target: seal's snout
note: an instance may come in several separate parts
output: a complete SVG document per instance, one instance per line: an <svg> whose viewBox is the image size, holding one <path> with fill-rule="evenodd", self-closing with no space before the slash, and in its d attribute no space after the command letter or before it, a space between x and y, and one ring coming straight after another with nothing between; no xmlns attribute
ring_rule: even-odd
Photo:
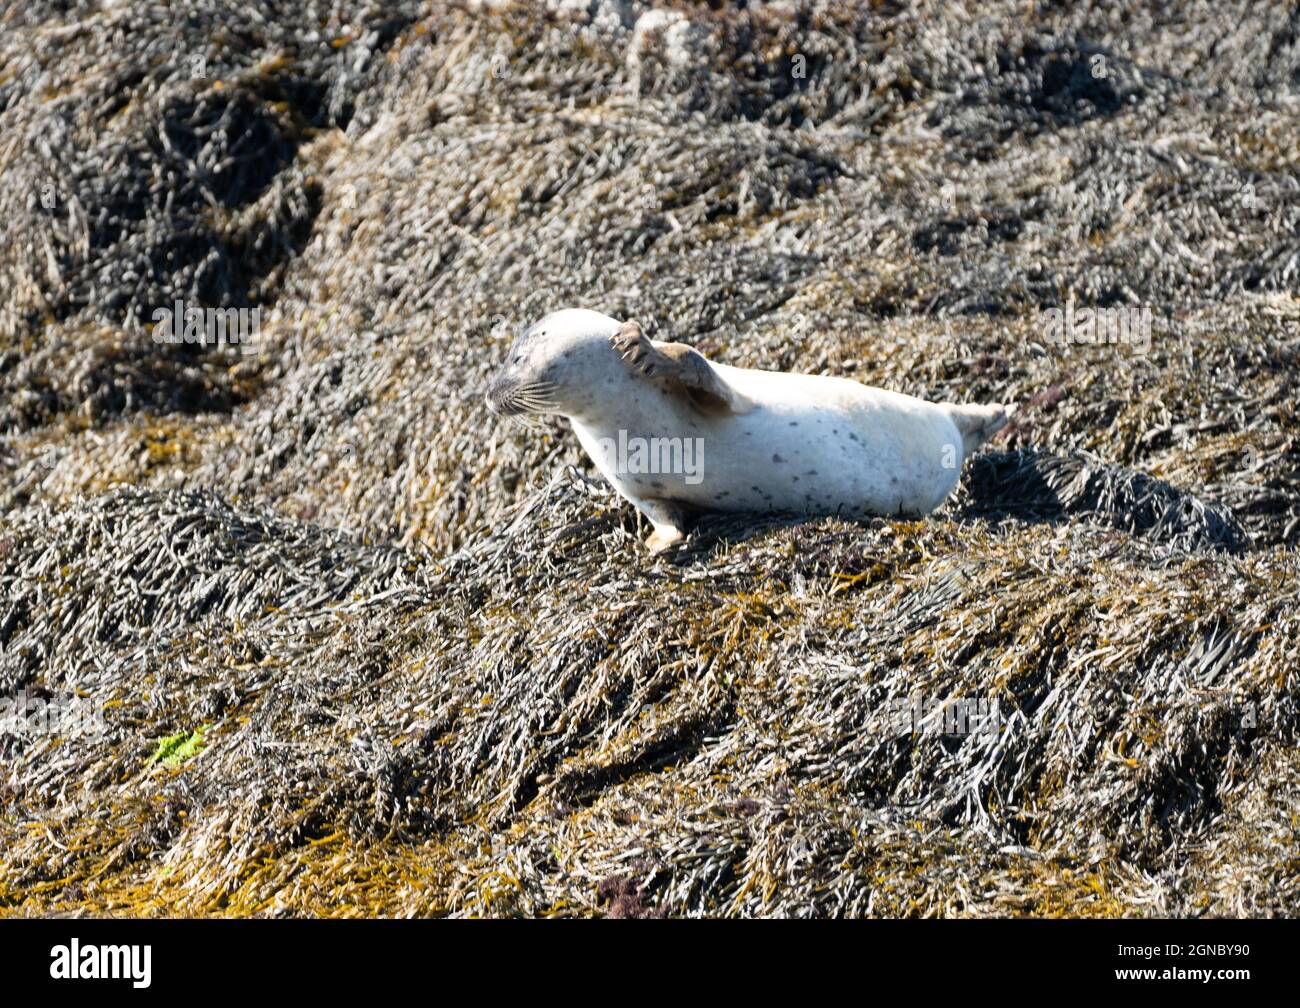
<svg viewBox="0 0 1300 1008"><path fill-rule="evenodd" d="M494 379L488 387L485 398L489 410L497 416L512 417L524 414L542 414L554 412L556 408L552 398L553 386L546 382L526 379L507 371Z"/></svg>
<svg viewBox="0 0 1300 1008"><path fill-rule="evenodd" d="M511 391L513 384L504 376L498 376L490 382L485 397L486 404L490 412L498 416L504 416L515 412L511 407L512 396Z"/></svg>

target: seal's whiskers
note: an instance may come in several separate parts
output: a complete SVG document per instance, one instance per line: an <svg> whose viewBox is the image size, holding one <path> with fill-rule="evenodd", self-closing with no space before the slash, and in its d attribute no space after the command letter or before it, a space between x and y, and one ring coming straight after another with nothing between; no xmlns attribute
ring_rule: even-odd
<svg viewBox="0 0 1300 1008"><path fill-rule="evenodd" d="M511 402L515 405L534 413L549 413L556 411L556 405L553 397L555 389L553 383L537 381L520 386L511 396Z"/></svg>

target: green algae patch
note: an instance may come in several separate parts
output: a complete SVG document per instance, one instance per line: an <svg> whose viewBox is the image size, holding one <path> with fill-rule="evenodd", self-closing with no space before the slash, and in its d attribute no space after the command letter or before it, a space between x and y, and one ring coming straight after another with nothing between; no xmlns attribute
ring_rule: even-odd
<svg viewBox="0 0 1300 1008"><path fill-rule="evenodd" d="M161 764L170 768L178 768L196 756L203 750L205 733L212 725L205 725L191 732L182 732L160 739L156 750L149 760L150 765Z"/></svg>

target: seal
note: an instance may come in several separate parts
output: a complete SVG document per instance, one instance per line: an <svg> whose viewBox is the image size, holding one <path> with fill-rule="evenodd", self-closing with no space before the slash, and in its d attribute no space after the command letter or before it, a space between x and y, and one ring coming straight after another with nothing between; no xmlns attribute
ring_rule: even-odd
<svg viewBox="0 0 1300 1008"><path fill-rule="evenodd" d="M610 483L650 521L653 531L645 544L656 553L682 540L686 514L701 510L921 517L936 508L957 485L962 463L1008 420L1013 410L1008 406L938 404L838 377L737 368L710 361L689 345L647 339L639 324L583 309L566 309L547 315L521 333L487 391L487 405L495 415L558 414L568 418L583 448Z"/></svg>

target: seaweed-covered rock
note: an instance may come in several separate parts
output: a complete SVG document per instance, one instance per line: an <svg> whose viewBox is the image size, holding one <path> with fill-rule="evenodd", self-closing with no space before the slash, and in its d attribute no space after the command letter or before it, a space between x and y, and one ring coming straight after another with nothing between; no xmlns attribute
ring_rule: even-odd
<svg viewBox="0 0 1300 1008"><path fill-rule="evenodd" d="M1213 3L931 4L568 2L241 2L0 4L0 650L0 913L590 915L1283 915L1297 907L1300 470L1300 61L1296 16L1281 6L1229 13ZM482 406L483 382L520 326L562 306L596 307L732 364L842 375L937 400L1016 402L1016 421L968 467L955 498L924 522L705 515L677 554L646 557L636 514L596 477L562 421L501 425ZM246 343L164 341L152 326L177 304L256 320Z"/></svg>

